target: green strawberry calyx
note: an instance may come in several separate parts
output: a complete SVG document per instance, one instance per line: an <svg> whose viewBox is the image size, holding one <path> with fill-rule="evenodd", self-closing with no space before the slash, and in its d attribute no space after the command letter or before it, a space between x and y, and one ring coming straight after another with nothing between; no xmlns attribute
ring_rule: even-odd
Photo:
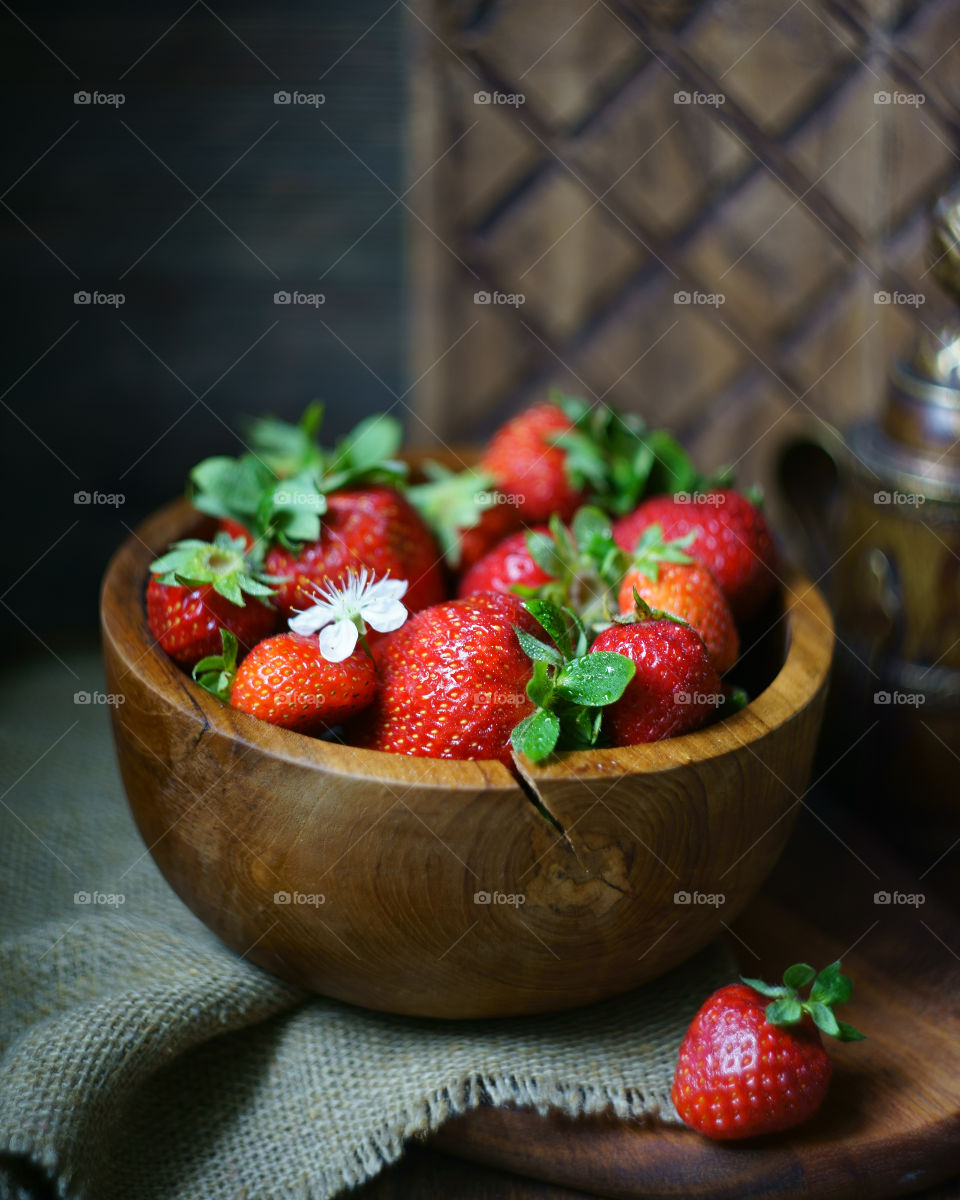
<svg viewBox="0 0 960 1200"><path fill-rule="evenodd" d="M462 533L478 524L486 511L501 501L494 487L494 478L490 473L470 468L454 471L438 463L427 460L421 467L426 481L407 487L405 495L437 538L449 566L455 570L460 566Z"/></svg>
<svg viewBox="0 0 960 1200"><path fill-rule="evenodd" d="M238 645L237 637L229 630L220 628L222 650L220 655L207 656L198 661L193 668L192 677L204 689L224 702L228 702L236 674Z"/></svg>
<svg viewBox="0 0 960 1200"><path fill-rule="evenodd" d="M573 609L592 635L610 623L617 610L617 593L630 562L629 557L615 543L609 518L601 509L587 505L576 512L569 527L565 526L555 514L549 521L549 534L530 530L525 537L527 548L536 565L552 578L548 582L536 586L514 585L512 590L523 598L541 600L562 608Z"/></svg>
<svg viewBox="0 0 960 1200"><path fill-rule="evenodd" d="M849 978L841 974L839 959L825 968L818 974L814 968L805 963L794 964L785 971L782 985L770 985L756 979L740 977L744 983L772 1001L765 1009L766 1020L772 1025L783 1027L797 1025L807 1015L821 1031L842 1041L863 1040L865 1036L852 1026L837 1019L833 1011L835 1005L848 1003L852 994L853 984ZM800 993L812 984L807 999L802 999Z"/></svg>
<svg viewBox="0 0 960 1200"><path fill-rule="evenodd" d="M173 544L166 553L151 564L150 571L159 583L170 586L195 587L211 585L216 592L240 608L245 606L245 594L268 604L275 590L273 585L282 581L262 572L257 555L247 552L243 538L233 538L225 532L219 532L211 542L194 539L183 540Z"/></svg>
<svg viewBox="0 0 960 1200"><path fill-rule="evenodd" d="M660 566L665 563L687 565L693 564L696 560L686 552L688 548L697 537L697 530L692 530L682 537L669 540L664 539L662 527L659 523L653 523L644 530L632 554L631 567L637 570L654 583L658 582Z"/></svg>
<svg viewBox="0 0 960 1200"><path fill-rule="evenodd" d="M553 388L548 398L571 420L573 428L555 436L550 441L566 451L566 472L571 484L578 489L586 489L592 502L617 515L629 512L647 495L704 490L730 484L732 472L726 469L713 476L705 475L698 470L688 452L667 430L649 429L644 420L636 414L622 414L603 404L592 404L583 398L567 395Z"/></svg>
<svg viewBox="0 0 960 1200"><path fill-rule="evenodd" d="M635 666L627 657L614 652L588 653L588 635L584 624L574 611L543 600L533 599L524 602L524 608L541 626L553 644L542 641L514 625L521 647L535 665L525 692L537 709L517 723L511 734L511 743L516 751L539 763L557 749L582 749L597 745L601 731L603 708L619 699L635 673Z"/></svg>
<svg viewBox="0 0 960 1200"><path fill-rule="evenodd" d="M327 494L349 487L381 483L397 485L405 478L407 466L395 458L402 440L402 426L389 414L377 414L362 421L332 448L325 448L316 440L323 413L322 405L310 405L297 426L269 416L250 422L247 429L247 452L235 458L219 455L204 460L191 470L188 494L195 508L211 516L239 521L264 545L278 543L293 550L320 537L321 519L327 510Z"/></svg>

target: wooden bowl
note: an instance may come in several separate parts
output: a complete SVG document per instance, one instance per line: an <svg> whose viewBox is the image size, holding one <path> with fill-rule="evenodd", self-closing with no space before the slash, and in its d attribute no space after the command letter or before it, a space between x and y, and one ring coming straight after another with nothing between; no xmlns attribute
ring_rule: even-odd
<svg viewBox="0 0 960 1200"><path fill-rule="evenodd" d="M560 1010L609 997L661 974L708 943L744 907L775 863L788 837L809 774L834 642L830 615L817 589L797 574L787 579L785 616L765 638L776 659L769 684L745 709L705 730L653 744L568 754L541 769L523 762L521 783L499 762L422 759L361 750L280 730L225 706L194 684L152 641L143 606L149 562L173 540L196 533L204 521L182 500L150 517L113 557L102 590L102 629L108 688L126 698L111 710L121 773L139 830L164 876L187 905L235 951L280 976L330 996L375 1009L431 1017L480 1017Z"/></svg>

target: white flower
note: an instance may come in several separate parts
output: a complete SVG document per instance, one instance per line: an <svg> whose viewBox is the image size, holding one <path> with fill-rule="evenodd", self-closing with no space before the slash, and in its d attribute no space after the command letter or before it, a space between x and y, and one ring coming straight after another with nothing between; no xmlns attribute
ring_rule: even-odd
<svg viewBox="0 0 960 1200"><path fill-rule="evenodd" d="M311 593L314 604L288 620L289 628L295 633L308 636L319 632L319 647L324 658L331 662L341 662L350 656L355 649L360 635L366 632L367 624L378 632L388 632L398 629L405 621L409 613L401 601L409 582L385 577L377 581L373 573L362 567L358 575L349 570L346 580L339 586L329 583Z"/></svg>

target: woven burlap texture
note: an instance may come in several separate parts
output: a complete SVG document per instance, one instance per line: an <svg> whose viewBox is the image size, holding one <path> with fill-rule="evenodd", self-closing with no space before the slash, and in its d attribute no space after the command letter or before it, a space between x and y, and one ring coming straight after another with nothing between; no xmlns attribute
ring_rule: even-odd
<svg viewBox="0 0 960 1200"><path fill-rule="evenodd" d="M572 1115L602 1112L676 1122L668 1093L677 1045L698 1003L731 971L726 951L715 947L679 970L627 996L567 1014L500 1021L443 1023L368 1012L304 992L265 973L225 948L179 901L156 870L128 814L115 764L98 660L90 653L38 661L7 679L0 708L2 763L0 823L0 1154L20 1156L40 1167L62 1197L95 1200L254 1200L327 1197L368 1178L402 1154L405 1141L438 1128L448 1118L483 1103L555 1108ZM0 1197L30 1194L17 1190L0 1159ZM84 903L81 894L95 891L114 902Z"/></svg>

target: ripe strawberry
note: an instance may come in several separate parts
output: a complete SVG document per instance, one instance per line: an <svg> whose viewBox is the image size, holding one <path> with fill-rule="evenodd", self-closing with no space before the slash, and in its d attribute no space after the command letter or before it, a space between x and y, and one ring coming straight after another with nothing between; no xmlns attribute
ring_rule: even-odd
<svg viewBox="0 0 960 1200"><path fill-rule="evenodd" d="M458 569L465 572L497 546L523 523L515 504L500 502L486 508L475 525L460 531Z"/></svg>
<svg viewBox="0 0 960 1200"><path fill-rule="evenodd" d="M550 582L553 577L535 562L527 546L527 530L521 530L507 537L478 561L462 576L458 588L458 596L465 597L480 592L490 591L504 593L510 593L514 585L537 587ZM534 531L546 535L550 532L545 526Z"/></svg>
<svg viewBox="0 0 960 1200"><path fill-rule="evenodd" d="M567 521L584 498L583 486L572 479L568 468L568 451L553 443L556 436L573 432L574 424L558 404L545 402L529 408L503 425L494 436L481 460L481 468L492 475L500 491L515 498L520 517L527 522L545 521L552 513L557 513Z"/></svg>
<svg viewBox="0 0 960 1200"><path fill-rule="evenodd" d="M379 643L373 652L382 680L375 702L348 728L348 740L357 746L413 756L467 759L496 759L511 766L510 735L515 724L534 709L525 692L534 665L521 648L514 625L532 633L539 629L515 597L490 592L433 606L411 617L402 628Z"/></svg>
<svg viewBox="0 0 960 1200"><path fill-rule="evenodd" d="M290 633L282 633L258 643L239 666L229 692L229 700L233 707L273 724L302 733L319 733L360 712L373 701L377 688L376 670L368 654L359 648L341 662L329 662L321 653L317 638Z"/></svg>
<svg viewBox="0 0 960 1200"><path fill-rule="evenodd" d="M363 568L379 577L390 575L410 581L404 604L413 612L441 601L447 595L440 553L433 536L408 501L390 486L379 486L333 492L327 496L327 511L323 514L319 538L294 551L278 544L267 553L266 564L271 575L284 579L277 589L276 604L284 617L310 605L312 591L322 583L342 584L351 570L357 573Z"/></svg>
<svg viewBox="0 0 960 1200"><path fill-rule="evenodd" d="M259 572L244 550L244 542L219 532L211 544L196 540L180 541L150 566L151 575L146 594L147 619L152 634L163 650L179 664L190 667L203 657L216 653L220 646L220 629L227 629L234 634L245 651L275 630L279 613L267 601L272 595L271 579Z"/></svg>
<svg viewBox="0 0 960 1200"><path fill-rule="evenodd" d="M634 663L636 670L621 698L604 710L603 731L613 745L628 745L649 742L689 732L705 724L723 701L722 684L699 633L688 625L664 616L653 615L635 623L613 625L599 634L589 652L617 652Z"/></svg>
<svg viewBox="0 0 960 1200"><path fill-rule="evenodd" d="M665 539L677 539L691 532L696 535L688 548L690 554L710 569L720 586L737 621L746 621L760 610L774 591L777 581L778 557L770 528L760 511L743 495L730 488L695 494L685 504L672 496L654 496L642 502L635 510L614 523L614 538L623 549L632 553L644 531L654 523L660 524Z"/></svg>
<svg viewBox="0 0 960 1200"><path fill-rule="evenodd" d="M816 972L806 964L796 964L784 973L784 987L772 987L754 979L727 986L714 993L697 1012L681 1045L672 1092L673 1104L686 1124L713 1139L730 1140L783 1131L810 1118L822 1104L831 1077L832 1063L824 1050L818 1029L842 1040L859 1040L863 1035L835 1018L832 1005L847 1002L853 986L840 972L838 961L817 975L808 1000L802 1002L797 992L815 979Z"/></svg>
<svg viewBox="0 0 960 1200"><path fill-rule="evenodd" d="M700 633L718 673L722 675L734 665L739 654L739 638L733 617L724 595L709 569L689 557L683 550L685 538L664 543L659 525L653 524L644 531L634 555L634 563L623 579L618 600L620 611L627 615L635 610L634 591L651 607L680 617Z"/></svg>

